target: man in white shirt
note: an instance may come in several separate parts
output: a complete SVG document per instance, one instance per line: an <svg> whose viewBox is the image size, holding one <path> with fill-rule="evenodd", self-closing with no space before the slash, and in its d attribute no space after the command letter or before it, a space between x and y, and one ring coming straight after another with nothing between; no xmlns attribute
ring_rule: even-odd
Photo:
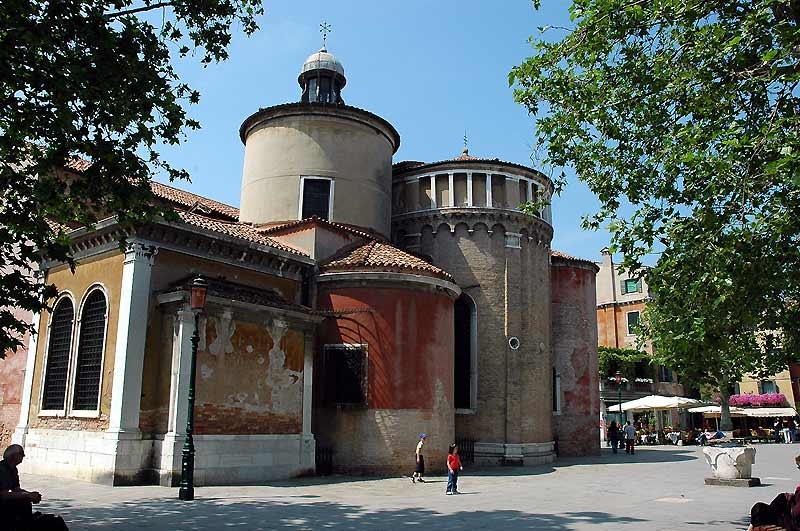
<svg viewBox="0 0 800 531"><path fill-rule="evenodd" d="M625 434L626 446L626 453L634 454L635 432L636 431L630 420L628 420L623 430Z"/></svg>

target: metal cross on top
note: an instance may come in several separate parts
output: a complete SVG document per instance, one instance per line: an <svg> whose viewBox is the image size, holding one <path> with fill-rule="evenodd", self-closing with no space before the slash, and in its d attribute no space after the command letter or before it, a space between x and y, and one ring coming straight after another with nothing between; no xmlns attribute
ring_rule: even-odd
<svg viewBox="0 0 800 531"><path fill-rule="evenodd" d="M326 49L326 41L327 35L332 29L331 25L329 24L325 21L322 21L324 22L320 24L320 32L322 33L323 39L323 49Z"/></svg>

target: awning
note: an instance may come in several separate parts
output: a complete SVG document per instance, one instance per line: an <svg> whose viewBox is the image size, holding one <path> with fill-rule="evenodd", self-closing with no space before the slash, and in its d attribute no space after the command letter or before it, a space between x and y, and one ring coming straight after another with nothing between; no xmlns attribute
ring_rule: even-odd
<svg viewBox="0 0 800 531"><path fill-rule="evenodd" d="M740 417L744 416L749 417L793 417L797 415L796 409L790 407L774 408L776 407L754 408L748 408L730 407L731 415ZM692 413L702 413L708 416L721 416L721 406L703 406L689 409L688 411Z"/></svg>
<svg viewBox="0 0 800 531"><path fill-rule="evenodd" d="M797 415L797 413L795 409L791 407L766 407L762 408L750 408L744 409L744 414L749 417L793 417Z"/></svg>
<svg viewBox="0 0 800 531"><path fill-rule="evenodd" d="M651 395L642 398L627 402L621 404L623 412L630 411L667 410L685 408L702 404L702 402L698 400L682 397L673 397L657 395ZM608 412L620 412L620 405L616 405L608 408Z"/></svg>
<svg viewBox="0 0 800 531"><path fill-rule="evenodd" d="M706 406L696 407L688 409L688 412L693 413L701 413L707 416L712 417L721 416L721 406L712 405L710 406ZM744 409L736 407L730 407L731 416L739 416L737 417L745 416Z"/></svg>

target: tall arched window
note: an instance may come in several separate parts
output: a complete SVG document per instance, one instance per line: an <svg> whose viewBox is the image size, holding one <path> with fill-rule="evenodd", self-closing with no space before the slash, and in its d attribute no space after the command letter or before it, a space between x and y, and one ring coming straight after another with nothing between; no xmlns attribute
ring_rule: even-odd
<svg viewBox="0 0 800 531"><path fill-rule="evenodd" d="M71 350L74 315L74 307L71 299L64 297L57 303L51 316L48 351L42 393L42 410L64 410L68 376L69 359Z"/></svg>
<svg viewBox="0 0 800 531"><path fill-rule="evenodd" d="M454 310L454 403L455 409L472 409L476 408L477 338L477 324L476 320L477 314L475 305L471 298L463 294L455 301Z"/></svg>
<svg viewBox="0 0 800 531"><path fill-rule="evenodd" d="M80 329L76 363L74 391L72 405L72 410L97 410L100 388L103 349L105 341L106 321L106 298L101 289L94 289L86 299L83 306L80 323Z"/></svg>

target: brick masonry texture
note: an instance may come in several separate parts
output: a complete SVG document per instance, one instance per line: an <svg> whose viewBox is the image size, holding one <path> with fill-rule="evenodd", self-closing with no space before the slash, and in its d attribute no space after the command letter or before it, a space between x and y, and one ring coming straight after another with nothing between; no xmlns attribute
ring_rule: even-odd
<svg viewBox="0 0 800 531"><path fill-rule="evenodd" d="M6 351L4 359L0 360L0 448L4 448L11 442L11 438L20 418L21 395L23 391L24 377L27 359L27 348L21 348L15 351ZM31 313L13 309L14 316L29 322L31 318ZM27 333L23 339L23 344L27 346L29 338Z"/></svg>
<svg viewBox="0 0 800 531"><path fill-rule="evenodd" d="M549 249L546 245L552 234L528 224L522 216L503 220L505 225L474 215L468 222L446 223L431 219L405 222L397 228L408 234L420 233L418 252L431 257L433 263L451 274L477 307L477 399L473 414L456 415L456 435L483 442L502 443L545 442L552 441L550 319ZM505 232L521 234L521 248L506 247ZM519 350L511 350L507 340L513 336L520 340Z"/></svg>
<svg viewBox="0 0 800 531"><path fill-rule="evenodd" d="M554 257L551 271L552 285L552 314L554 366L560 375L561 403L561 413L554 417L554 432L558 440L559 456L600 455L598 422L599 402L597 349L597 328L592 326L596 314L595 293L595 269L593 265L571 263Z"/></svg>

